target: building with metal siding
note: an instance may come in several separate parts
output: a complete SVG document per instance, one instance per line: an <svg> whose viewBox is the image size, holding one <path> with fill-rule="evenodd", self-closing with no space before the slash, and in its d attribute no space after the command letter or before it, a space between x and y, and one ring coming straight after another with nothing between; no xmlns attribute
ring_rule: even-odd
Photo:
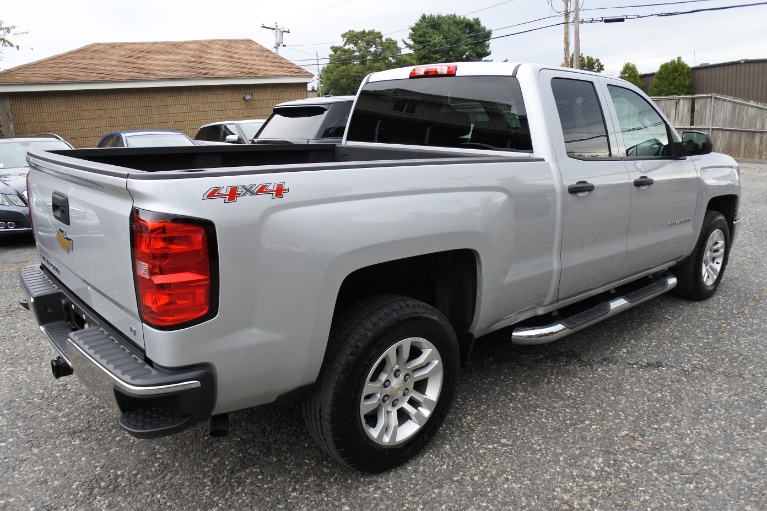
<svg viewBox="0 0 767 511"><path fill-rule="evenodd" d="M743 60L731 62L697 66L692 68L693 74L693 94L714 94L732 97L743 100L767 104L767 59L760 59L756 60ZM641 74L644 92L648 92L656 73Z"/></svg>

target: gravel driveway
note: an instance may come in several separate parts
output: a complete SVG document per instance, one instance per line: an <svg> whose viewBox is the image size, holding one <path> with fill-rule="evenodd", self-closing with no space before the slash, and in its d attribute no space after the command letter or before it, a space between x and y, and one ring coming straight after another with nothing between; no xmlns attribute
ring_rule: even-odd
<svg viewBox="0 0 767 511"><path fill-rule="evenodd" d="M767 510L767 356L767 164L743 162L742 229L718 295L704 303L689 303L669 294L556 343L537 347L515 347L498 334L480 341L468 366L464 368L455 403L443 428L423 453L405 466L380 475L356 473L333 463L314 446L303 426L298 407L265 407L231 414L231 434L225 438L210 438L205 424L164 440L136 440L117 428L115 414L88 395L76 378L52 379L48 362L54 355L27 312L18 307L18 269L35 261L35 247L28 238L0 239L0 407L0 509L10 509L335 510L614 509Z"/></svg>

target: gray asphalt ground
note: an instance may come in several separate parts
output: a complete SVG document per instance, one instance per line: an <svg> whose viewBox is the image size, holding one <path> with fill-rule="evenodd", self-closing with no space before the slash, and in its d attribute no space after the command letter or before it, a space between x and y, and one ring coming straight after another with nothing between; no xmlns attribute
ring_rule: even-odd
<svg viewBox="0 0 767 511"><path fill-rule="evenodd" d="M357 510L614 509L767 510L767 264L767 164L742 163L742 229L718 295L702 304L684 301L668 294L557 343L539 347L515 347L499 336L482 340L464 371L451 415L424 453L405 466L380 475L356 473L332 462L315 447L303 427L298 407L265 407L232 414L230 437L210 438L205 424L170 438L137 441L117 428L115 415L87 393L76 378L53 380L48 364L53 352L34 325L31 314L19 308L18 268L35 262L35 248L29 239L0 239L0 509L157 509L170 510L221 509Z"/></svg>

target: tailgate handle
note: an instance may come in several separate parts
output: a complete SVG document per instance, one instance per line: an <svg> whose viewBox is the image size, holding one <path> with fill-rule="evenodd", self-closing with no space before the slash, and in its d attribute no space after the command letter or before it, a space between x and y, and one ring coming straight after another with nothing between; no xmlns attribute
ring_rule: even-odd
<svg viewBox="0 0 767 511"><path fill-rule="evenodd" d="M62 223L66 225L70 225L68 198L67 196L59 192L53 192L52 197L52 208L53 216Z"/></svg>

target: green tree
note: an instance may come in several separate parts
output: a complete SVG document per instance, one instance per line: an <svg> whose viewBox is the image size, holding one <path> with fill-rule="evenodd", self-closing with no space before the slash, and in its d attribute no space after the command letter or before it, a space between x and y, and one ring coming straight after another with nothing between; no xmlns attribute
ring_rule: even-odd
<svg viewBox="0 0 767 511"><path fill-rule="evenodd" d="M320 83L323 94L340 95L355 94L364 78L370 73L403 66L409 63L408 59L401 55L401 50L395 40L390 38L384 39L380 31L370 30L355 31L351 30L342 34L343 42L342 46L331 46L331 52L328 65L323 68L320 74Z"/></svg>
<svg viewBox="0 0 767 511"><path fill-rule="evenodd" d="M692 69L683 61L681 57L677 58L663 64L656 73L649 91L651 96L689 95L693 92Z"/></svg>
<svg viewBox="0 0 767 511"><path fill-rule="evenodd" d="M580 54L579 57L579 69L600 73L604 70L604 66L599 59L588 55ZM571 54L569 61L571 69L573 66L574 60L574 56L575 55Z"/></svg>
<svg viewBox="0 0 767 511"><path fill-rule="evenodd" d="M619 78L623 79L633 84L638 87L642 88L642 81L641 76L636 66L632 63L626 62L623 67L620 73Z"/></svg>
<svg viewBox="0 0 767 511"><path fill-rule="evenodd" d="M454 14L448 15L429 15L423 14L411 28L408 36L410 41L404 40L405 46L413 52L415 63L422 64L445 62L455 62L480 61L490 55L490 46L489 41L493 31L483 26L478 18L471 19Z"/></svg>
<svg viewBox="0 0 767 511"><path fill-rule="evenodd" d="M13 36L22 35L14 31L16 27L14 26L5 25L1 19L0 21L0 60L2 60L2 53L4 49L8 48L12 48L19 49L19 45L12 42L8 37Z"/></svg>

